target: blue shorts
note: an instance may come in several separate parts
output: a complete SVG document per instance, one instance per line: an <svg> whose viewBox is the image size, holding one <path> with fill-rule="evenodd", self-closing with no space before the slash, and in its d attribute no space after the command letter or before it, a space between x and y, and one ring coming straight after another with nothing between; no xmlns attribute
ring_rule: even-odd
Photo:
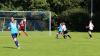
<svg viewBox="0 0 100 56"><path fill-rule="evenodd" d="M15 33L11 34L12 36L12 38L16 38L18 34L19 33Z"/></svg>

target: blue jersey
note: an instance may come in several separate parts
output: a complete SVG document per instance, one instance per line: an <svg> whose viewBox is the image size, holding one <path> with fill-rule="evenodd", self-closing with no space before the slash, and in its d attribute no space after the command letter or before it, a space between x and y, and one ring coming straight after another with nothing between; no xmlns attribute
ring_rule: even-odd
<svg viewBox="0 0 100 56"><path fill-rule="evenodd" d="M18 26L17 28L18 24L17 23L13 23L11 21L9 26L10 28L11 34L18 33Z"/></svg>
<svg viewBox="0 0 100 56"><path fill-rule="evenodd" d="M58 31L62 32L62 28L61 23L58 28Z"/></svg>

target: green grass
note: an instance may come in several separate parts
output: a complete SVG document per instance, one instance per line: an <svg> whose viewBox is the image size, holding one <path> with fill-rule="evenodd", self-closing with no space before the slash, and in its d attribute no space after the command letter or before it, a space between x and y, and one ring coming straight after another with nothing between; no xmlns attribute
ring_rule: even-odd
<svg viewBox="0 0 100 56"><path fill-rule="evenodd" d="M28 32L28 34L32 37L22 36L18 37L18 39L20 43L21 49L16 49L16 47L10 36L10 33L8 32L0 32L0 56L100 56L100 33L93 33L93 37L95 38L91 39L88 39L89 36L88 35L86 32L71 32L70 34L72 38L73 39L63 39L63 37L59 38L61 39L56 39L55 36L56 32L52 32L52 36L50 36L49 37L48 32L44 31L46 32L40 32L36 31L38 32L34 31L36 32L32 31L34 32Z"/></svg>

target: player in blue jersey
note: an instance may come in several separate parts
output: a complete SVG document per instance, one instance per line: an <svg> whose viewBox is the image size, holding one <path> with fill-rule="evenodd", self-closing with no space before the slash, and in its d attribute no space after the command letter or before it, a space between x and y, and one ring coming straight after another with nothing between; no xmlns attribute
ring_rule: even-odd
<svg viewBox="0 0 100 56"><path fill-rule="evenodd" d="M58 27L58 31L56 35L57 40L58 38L59 37L57 36L62 35L62 30L63 32L62 27L62 23L60 23L60 25Z"/></svg>
<svg viewBox="0 0 100 56"><path fill-rule="evenodd" d="M11 35L18 49L20 48L19 45L17 38L18 32L18 27L19 27L16 21L16 19L15 21L13 17L11 17L11 21L8 28L11 32Z"/></svg>

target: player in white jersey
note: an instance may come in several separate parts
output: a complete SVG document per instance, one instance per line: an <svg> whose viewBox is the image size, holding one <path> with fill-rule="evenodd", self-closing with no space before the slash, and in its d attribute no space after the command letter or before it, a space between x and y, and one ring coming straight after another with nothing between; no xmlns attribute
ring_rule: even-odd
<svg viewBox="0 0 100 56"><path fill-rule="evenodd" d="M91 39L92 37L92 32L91 32L94 28L94 26L92 20L89 21L88 29L89 27L88 33L90 37Z"/></svg>
<svg viewBox="0 0 100 56"><path fill-rule="evenodd" d="M63 24L62 28L63 32L63 36L65 40L67 36L70 38L71 38L69 34L68 33L68 28L67 30L66 26L64 22L61 24Z"/></svg>

